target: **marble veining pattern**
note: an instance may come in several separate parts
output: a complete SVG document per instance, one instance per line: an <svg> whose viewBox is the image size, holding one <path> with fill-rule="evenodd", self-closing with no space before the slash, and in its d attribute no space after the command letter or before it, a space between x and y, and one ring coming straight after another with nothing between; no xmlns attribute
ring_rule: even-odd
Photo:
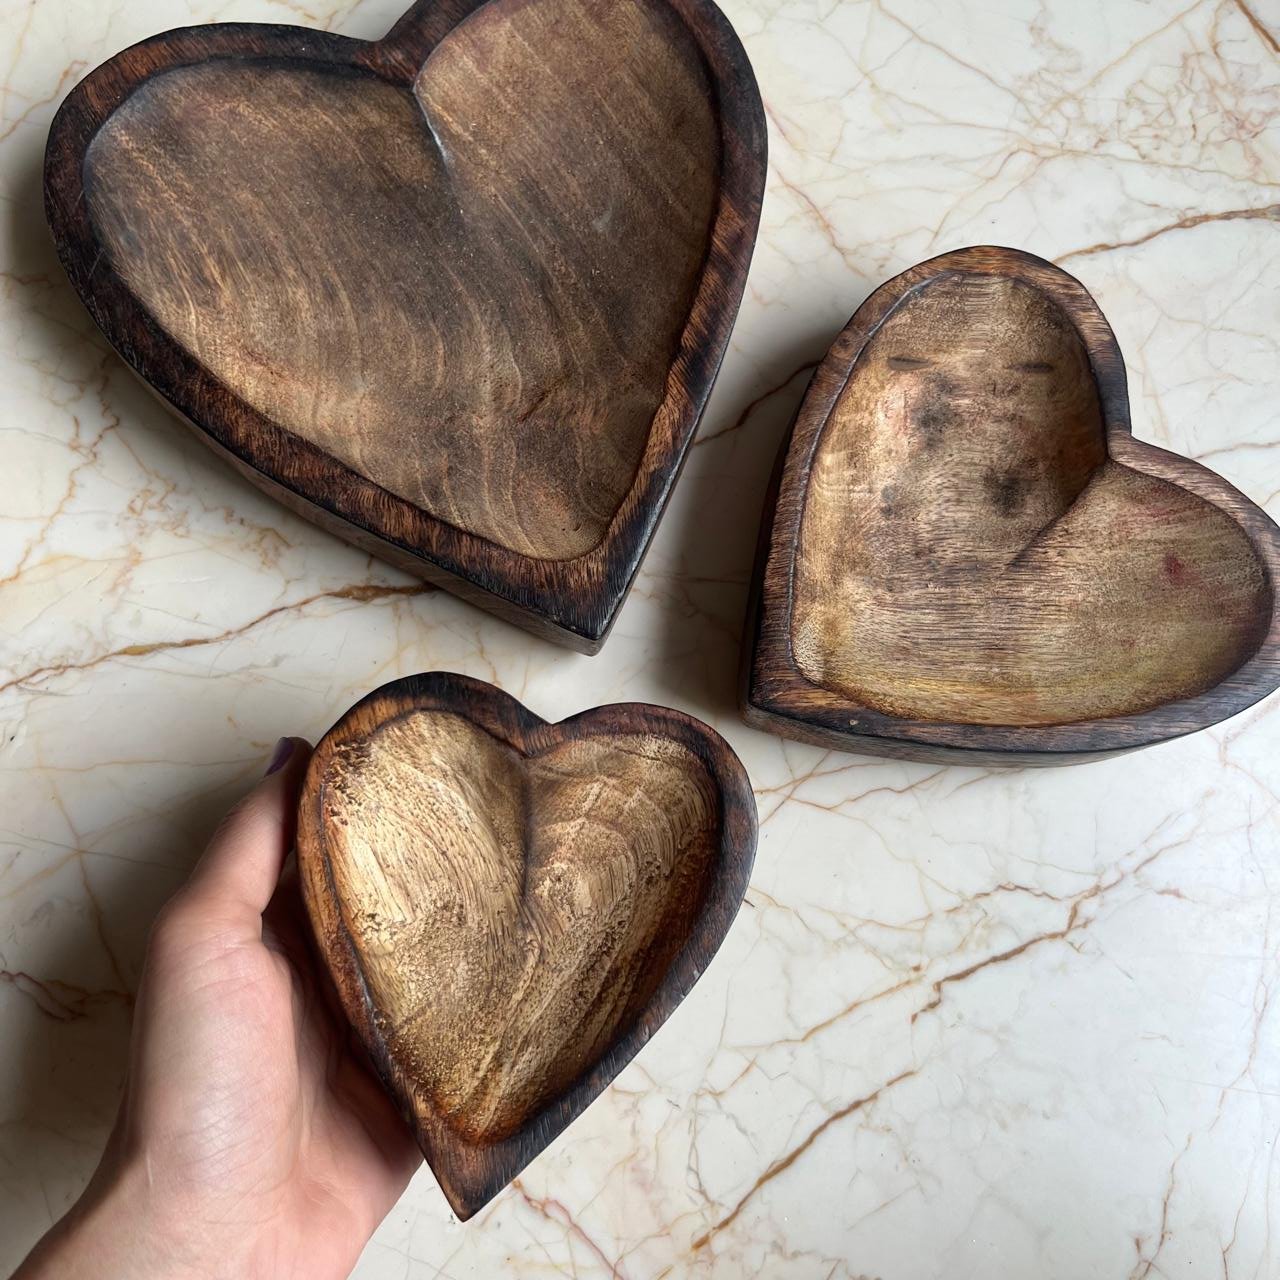
<svg viewBox="0 0 1280 1280"><path fill-rule="evenodd" d="M1128 358L1137 435L1201 459L1280 515L1276 373L1280 361L1280 0L725 0L756 67L770 119L771 169L760 243L732 348L684 478L610 643L595 660L560 652L371 561L260 497L172 420L107 350L60 273L40 213L42 147L55 104L82 73L124 45L171 25L232 19L292 22L375 37L398 15L398 0L308 5L271 0L0 0L0 1187L0 1271L10 1267L87 1179L114 1109L147 922L282 732L317 735L357 696L397 674L446 667L495 681L549 718L613 699L651 699L702 714L738 749L757 787L763 835L748 905L702 984L609 1092L473 1224L458 1226L423 1172L364 1254L360 1280L533 1276L963 1280L1280 1276L1280 967L1280 698L1207 732L1123 759L1069 770L999 772L877 762L784 743L742 727L734 712L734 667L760 502L780 434L827 343L875 284L922 257L972 242L1012 243L1051 258L1083 278L1105 308Z"/></svg>

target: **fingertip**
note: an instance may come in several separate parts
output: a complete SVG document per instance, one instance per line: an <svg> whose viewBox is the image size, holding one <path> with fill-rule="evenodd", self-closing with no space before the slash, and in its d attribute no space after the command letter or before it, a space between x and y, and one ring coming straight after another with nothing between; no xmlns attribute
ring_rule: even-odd
<svg viewBox="0 0 1280 1280"><path fill-rule="evenodd" d="M280 739L273 751L262 779L242 802L239 808L250 808L269 812L278 824L281 835L279 841L281 861L287 856L293 844L295 834L298 799L312 750L310 743L304 738L289 736Z"/></svg>
<svg viewBox="0 0 1280 1280"><path fill-rule="evenodd" d="M295 740L289 737L281 737L277 742L263 776L270 776L278 771L287 763L295 748Z"/></svg>
<svg viewBox="0 0 1280 1280"><path fill-rule="evenodd" d="M311 753L311 745L305 738L286 736L279 739L274 748L263 776L267 778L284 771L297 775L305 765Z"/></svg>
<svg viewBox="0 0 1280 1280"><path fill-rule="evenodd" d="M294 839L298 796L312 748L305 738L287 737L280 740L269 759L267 771L260 782L226 815L193 873L188 890L235 902L259 915L269 902Z"/></svg>

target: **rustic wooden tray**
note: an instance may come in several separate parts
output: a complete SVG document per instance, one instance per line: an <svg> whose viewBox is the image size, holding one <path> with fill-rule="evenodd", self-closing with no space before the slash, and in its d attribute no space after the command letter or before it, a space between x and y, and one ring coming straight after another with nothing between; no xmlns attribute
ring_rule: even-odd
<svg viewBox="0 0 1280 1280"><path fill-rule="evenodd" d="M490 684L435 672L400 680L373 693L349 711L318 745L305 780L298 826L298 864L313 930L349 1019L415 1132L439 1183L460 1218L469 1218L582 1112L647 1041L689 991L723 940L745 894L756 845L756 810L750 784L734 753L712 729L681 713L643 704L607 705L550 725Z"/></svg>
<svg viewBox="0 0 1280 1280"><path fill-rule="evenodd" d="M1132 439L1124 362L1110 327L1084 286L1053 265L1016 250L978 246L918 264L874 293L841 334L813 379L779 460L762 535L745 653L743 706L747 721L782 735L849 750L910 758L1041 765L1090 759L1172 738L1208 726L1254 703L1280 685L1280 531L1261 509L1200 464Z"/></svg>
<svg viewBox="0 0 1280 1280"><path fill-rule="evenodd" d="M243 474L295 510L364 548L531 629L586 652L596 652L621 604L673 486L728 343L754 243L765 176L766 137L761 104L745 52L711 0L420 0L382 41L369 43L302 28L238 24L176 29L128 49L90 74L66 99L53 123L46 159L46 209L64 267L103 332L129 364Z"/></svg>

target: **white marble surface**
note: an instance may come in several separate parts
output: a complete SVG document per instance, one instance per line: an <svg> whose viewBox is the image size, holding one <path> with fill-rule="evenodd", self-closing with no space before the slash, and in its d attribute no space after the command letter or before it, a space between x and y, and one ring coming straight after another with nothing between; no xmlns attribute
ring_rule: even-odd
<svg viewBox="0 0 1280 1280"><path fill-rule="evenodd" d="M167 26L232 18L298 22L374 37L397 15L397 0L292 5L265 0L0 0L0 896L0 1272L76 1195L94 1161L115 1104L145 928L227 803L255 776L279 733L319 734L355 697L395 675L443 666L494 680L549 718L615 699L654 699L703 715L731 739L756 782L763 828L753 887L731 938L692 997L606 1095L475 1222L459 1227L423 1172L364 1255L361 1280L521 1276L974 1279L1280 1276L1280 1010L1272 1000L1280 975L1280 698L1200 735L1116 761L1056 771L1003 773L882 763L787 744L744 728L733 713L733 672L761 495L777 441L813 362L872 286L921 257L973 242L1018 244L1066 265L1097 294L1128 355L1138 435L1204 460L1280 514L1277 377L1280 319L1280 0L727 0L768 104L772 161L764 223L740 323L692 461L609 645L595 660L569 655L380 566L259 497L164 414L98 338L58 269L41 217L41 152L54 105L85 70L132 41Z"/></svg>

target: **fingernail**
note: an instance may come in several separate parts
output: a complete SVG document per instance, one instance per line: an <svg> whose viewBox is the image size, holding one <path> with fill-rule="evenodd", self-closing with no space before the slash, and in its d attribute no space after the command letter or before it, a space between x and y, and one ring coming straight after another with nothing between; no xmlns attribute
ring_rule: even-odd
<svg viewBox="0 0 1280 1280"><path fill-rule="evenodd" d="M294 741L288 737L281 737L277 743L274 750L268 767L264 776L268 776L280 770L288 761L294 749Z"/></svg>

